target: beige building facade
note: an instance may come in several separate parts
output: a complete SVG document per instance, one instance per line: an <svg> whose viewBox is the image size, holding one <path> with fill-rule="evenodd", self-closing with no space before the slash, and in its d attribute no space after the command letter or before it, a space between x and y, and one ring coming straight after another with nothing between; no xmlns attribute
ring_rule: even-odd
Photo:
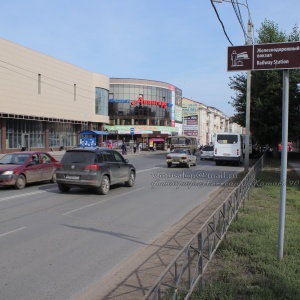
<svg viewBox="0 0 300 300"><path fill-rule="evenodd" d="M85 130L102 130L104 125L109 123L108 110L109 77L101 74L94 73L6 40L0 38L0 54L1 58L0 79L0 97L1 101L0 110L0 149L1 153L19 150L21 148L48 150L64 147L74 146L78 144L78 132Z"/></svg>

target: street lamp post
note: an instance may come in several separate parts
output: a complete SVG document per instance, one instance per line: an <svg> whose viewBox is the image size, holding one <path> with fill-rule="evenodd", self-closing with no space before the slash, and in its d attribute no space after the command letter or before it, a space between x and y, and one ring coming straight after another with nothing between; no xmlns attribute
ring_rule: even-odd
<svg viewBox="0 0 300 300"><path fill-rule="evenodd" d="M246 101L246 120L245 125L246 129L245 142L245 152L244 171L247 173L249 169L249 152L250 132L250 111L251 91L251 70L247 70L247 80ZM252 25L251 21L249 8L247 4L236 2L234 3L242 5L246 7L248 11L248 23L247 40L247 44L250 45L252 44L251 33L252 29ZM221 3L224 2L230 2L231 4L231 1L225 0L213 0L213 2Z"/></svg>

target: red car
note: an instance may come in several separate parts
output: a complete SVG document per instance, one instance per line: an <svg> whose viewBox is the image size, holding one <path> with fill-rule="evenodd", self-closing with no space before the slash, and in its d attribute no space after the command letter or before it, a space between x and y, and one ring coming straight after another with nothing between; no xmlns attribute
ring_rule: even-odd
<svg viewBox="0 0 300 300"><path fill-rule="evenodd" d="M59 164L59 162L47 152L34 151L22 152L16 152L7 154L0 159L0 186L13 186L17 189L23 189L27 183L46 181L56 182L56 176L55 172Z"/></svg>

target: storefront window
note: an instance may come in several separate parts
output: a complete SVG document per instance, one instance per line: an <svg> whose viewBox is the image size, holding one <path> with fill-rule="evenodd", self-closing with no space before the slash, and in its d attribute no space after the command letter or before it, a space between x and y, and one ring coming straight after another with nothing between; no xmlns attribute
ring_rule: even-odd
<svg viewBox="0 0 300 300"><path fill-rule="evenodd" d="M77 146L77 134L78 136L76 125L72 124L58 123L49 123L49 147L70 147ZM80 129L85 131L88 128L86 127Z"/></svg>
<svg viewBox="0 0 300 300"><path fill-rule="evenodd" d="M43 148L45 144L44 141L45 124L41 122L37 121L24 120L16 119L6 119L6 148L9 149L25 147L28 149L32 147Z"/></svg>

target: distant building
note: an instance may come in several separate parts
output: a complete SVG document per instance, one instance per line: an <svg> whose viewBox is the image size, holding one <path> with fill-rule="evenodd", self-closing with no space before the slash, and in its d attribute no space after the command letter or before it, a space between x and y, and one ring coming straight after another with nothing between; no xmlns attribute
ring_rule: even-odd
<svg viewBox="0 0 300 300"><path fill-rule="evenodd" d="M221 132L238 132L242 133L242 128L238 124L230 122L230 118L222 113L221 111L214 107L205 105L205 104L183 97L182 100L183 124L183 133L189 135L196 137L200 145L210 144L214 142L214 137L216 133Z"/></svg>

